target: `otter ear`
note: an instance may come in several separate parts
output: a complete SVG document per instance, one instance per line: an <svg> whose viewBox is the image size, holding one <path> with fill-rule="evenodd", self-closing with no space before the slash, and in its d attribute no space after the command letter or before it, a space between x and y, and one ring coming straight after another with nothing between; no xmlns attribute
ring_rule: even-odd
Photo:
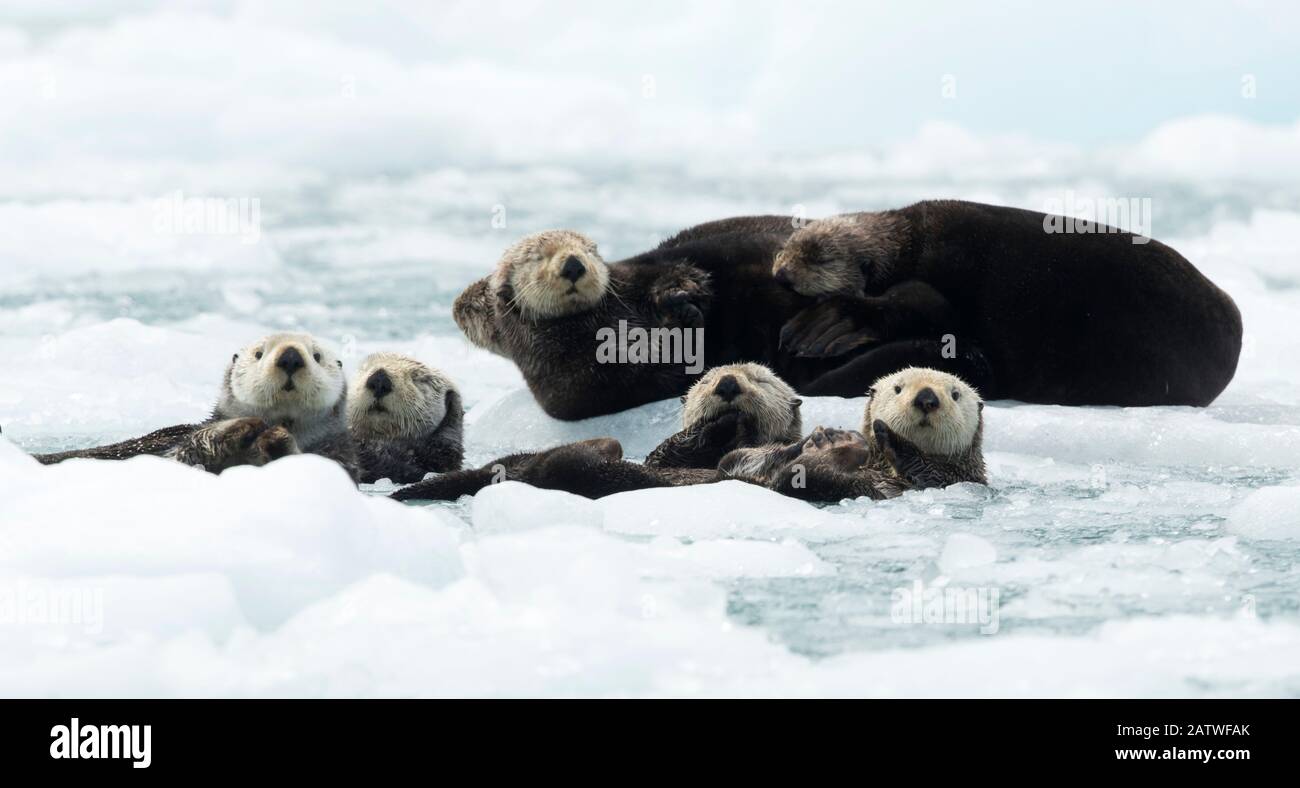
<svg viewBox="0 0 1300 788"><path fill-rule="evenodd" d="M232 363L237 360L239 356L236 352L232 357Z"/></svg>
<svg viewBox="0 0 1300 788"><path fill-rule="evenodd" d="M984 408L984 404L986 404L982 401L978 401L978 411L981 412Z"/></svg>
<svg viewBox="0 0 1300 788"><path fill-rule="evenodd" d="M679 401L683 404L685 404L687 400L687 395L682 395L679 397Z"/></svg>
<svg viewBox="0 0 1300 788"><path fill-rule="evenodd" d="M339 368L342 368L342 363L341 358L340 360L336 360L336 363Z"/></svg>
<svg viewBox="0 0 1300 788"><path fill-rule="evenodd" d="M802 405L803 401L801 398L794 398L791 402L792 408L798 408Z"/></svg>
<svg viewBox="0 0 1300 788"><path fill-rule="evenodd" d="M876 393L876 389L873 387L869 387L866 392L867 398L874 397Z"/></svg>

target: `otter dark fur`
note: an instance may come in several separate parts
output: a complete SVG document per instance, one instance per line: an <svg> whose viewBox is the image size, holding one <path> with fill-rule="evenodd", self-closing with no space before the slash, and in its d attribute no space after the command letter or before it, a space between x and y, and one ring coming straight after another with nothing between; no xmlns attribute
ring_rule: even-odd
<svg viewBox="0 0 1300 788"><path fill-rule="evenodd" d="M520 453L502 457L476 469L446 474L397 491L390 496L398 500L449 500L475 493L490 484L507 480L522 481L537 487L562 490L592 498L635 489L705 483L721 479L715 469L719 460L733 449L792 440L801 433L800 402L790 387L766 368L756 364L736 364L710 369L683 398L683 428L656 447L642 464L625 461L621 445L612 438L594 439L537 452Z"/></svg>
<svg viewBox="0 0 1300 788"><path fill-rule="evenodd" d="M959 201L923 201L899 210L848 215L812 223L792 235L774 263L774 276L799 291L827 299L795 318L782 332L788 347L796 353L823 358L855 349L868 341L896 338L895 317L880 300L907 282L921 282L925 301L950 305L959 328L952 330L959 354L973 348L987 363L986 373L954 371L979 386L985 397L1069 405L1208 405L1232 381L1241 348L1242 316L1233 301L1176 251L1159 242L1101 226L1088 233L1047 232L1052 218L1034 211ZM908 346L891 351L907 364L937 366L945 345L932 334L918 336L913 325ZM887 344L856 356L834 379L826 377L801 392L837 394L850 379L862 380L854 366L870 367Z"/></svg>
<svg viewBox="0 0 1300 788"><path fill-rule="evenodd" d="M920 354L908 346L890 345L870 363L856 365L847 376L836 373L852 359L802 356L781 347L781 328L816 302L772 280L772 262L798 224L792 217L760 216L727 219L685 229L650 251L609 265L600 259L591 240L570 231L549 231L524 239L508 250L494 274L470 285L458 298L452 313L469 340L516 363L535 398L550 416L572 420L614 412L681 394L698 376L681 363L598 363L601 329L617 329L622 320L629 329L703 328L703 367L745 361L763 362L799 391L858 396L874 378L912 362ZM982 359L973 347L952 360L938 357L935 364L968 378L979 376ZM540 296L539 271L559 285ZM575 284L566 294L562 261L568 261ZM513 276L524 267L529 273L521 283ZM943 318L925 316L926 329ZM913 325L900 323L894 330L910 330Z"/></svg>
<svg viewBox="0 0 1300 788"><path fill-rule="evenodd" d="M448 473L395 491L389 496L396 500L454 500L465 495L473 495L489 485L505 481L520 481L539 488L561 490L590 498L596 498L632 490L719 481L718 474L713 469L664 468L624 461L621 443L612 438L599 438L564 445L543 451L519 453L497 459L479 468Z"/></svg>
<svg viewBox="0 0 1300 788"><path fill-rule="evenodd" d="M355 481L359 474L354 446L345 421L346 389L339 361L307 334L276 334L264 338L235 354L225 370L221 391L211 416L202 423L167 427L136 439L99 447L35 456L40 463L51 464L72 458L123 459L146 454L167 457L217 473L236 465L260 465L287 454L310 453L322 455L339 463Z"/></svg>

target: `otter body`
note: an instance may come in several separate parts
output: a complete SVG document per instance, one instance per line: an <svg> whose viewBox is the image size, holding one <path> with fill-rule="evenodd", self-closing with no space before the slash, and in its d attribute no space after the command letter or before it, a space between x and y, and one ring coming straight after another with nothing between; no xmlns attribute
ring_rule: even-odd
<svg viewBox="0 0 1300 788"><path fill-rule="evenodd" d="M623 460L622 444L612 438L602 438L565 445L538 452L518 453L494 460L479 468L451 473L398 490L390 496L398 500L454 500L463 495L472 495L490 484L508 480L521 481L540 488L561 490L593 498L630 490L707 483L723 479L715 469L720 459L733 449L794 441L801 433L800 401L793 390L769 369L757 364L735 364L710 369L683 398L683 428L654 448L643 465Z"/></svg>
<svg viewBox="0 0 1300 788"><path fill-rule="evenodd" d="M211 416L201 424L170 426L138 438L105 446L36 456L39 462L50 465L70 458L123 459L146 454L167 457L217 473L236 465L261 465L287 454L315 453L337 461L355 481L358 476L356 453L345 421L346 389L340 362L308 334L272 334L233 355L223 377L222 388Z"/></svg>
<svg viewBox="0 0 1300 788"><path fill-rule="evenodd" d="M371 483L386 478L401 485L419 481L429 472L460 471L463 459L463 426L464 412L461 395L451 380L441 373L409 357L391 353L375 353L364 359L348 392L348 429L356 449L362 482Z"/></svg>
<svg viewBox="0 0 1300 788"><path fill-rule="evenodd" d="M892 498L909 489L940 487L963 482L987 483L982 451L983 403L976 391L958 377L933 369L907 368L883 377L869 389L861 432L818 427L808 438L785 446L777 445L733 450L719 464L720 474L760 483L786 495L812 501L834 501L865 496L875 499Z"/></svg>
<svg viewBox="0 0 1300 788"><path fill-rule="evenodd" d="M1091 233L1048 232L1053 218L1032 211L967 202L923 201L900 210L848 215L812 223L792 235L774 264L774 276L798 291L826 299L787 325L785 336L795 352L826 357L889 333L893 316L880 304L881 296L906 283L919 283L926 297L953 312L957 353L972 350L975 369L961 375L977 383L986 397L1068 405L1208 405L1234 376L1242 339L1241 316L1234 302L1176 251L1157 241L1099 226ZM909 347L889 343L856 356L816 393L834 393L874 372L872 356L891 344L897 360L936 367L945 344L936 337L917 337L914 326ZM917 297L905 302L914 315Z"/></svg>

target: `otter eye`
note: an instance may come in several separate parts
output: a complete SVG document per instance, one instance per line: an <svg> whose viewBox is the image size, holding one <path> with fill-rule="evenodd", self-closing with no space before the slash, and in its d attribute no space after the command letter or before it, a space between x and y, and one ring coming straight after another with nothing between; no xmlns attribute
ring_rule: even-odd
<svg viewBox="0 0 1300 788"><path fill-rule="evenodd" d="M259 350L255 354L255 359L261 360L260 359L264 356L263 352Z"/></svg>
<svg viewBox="0 0 1300 788"><path fill-rule="evenodd" d="M901 394L902 390L902 387L898 385L894 385L894 390L896 394Z"/></svg>
<svg viewBox="0 0 1300 788"><path fill-rule="evenodd" d="M952 390L952 398L954 402L960 399L960 392L957 390Z"/></svg>
<svg viewBox="0 0 1300 788"><path fill-rule="evenodd" d="M322 362L321 361L321 353L317 352L313 354L313 359L318 363Z"/></svg>

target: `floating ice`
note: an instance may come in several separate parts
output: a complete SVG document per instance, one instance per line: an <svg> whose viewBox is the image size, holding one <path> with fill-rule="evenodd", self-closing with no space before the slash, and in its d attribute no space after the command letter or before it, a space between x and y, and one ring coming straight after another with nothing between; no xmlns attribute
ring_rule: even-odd
<svg viewBox="0 0 1300 788"><path fill-rule="evenodd" d="M1300 540L1300 486L1279 486L1263 488L1252 493L1231 511L1228 524L1228 530L1245 538L1272 540Z"/></svg>

